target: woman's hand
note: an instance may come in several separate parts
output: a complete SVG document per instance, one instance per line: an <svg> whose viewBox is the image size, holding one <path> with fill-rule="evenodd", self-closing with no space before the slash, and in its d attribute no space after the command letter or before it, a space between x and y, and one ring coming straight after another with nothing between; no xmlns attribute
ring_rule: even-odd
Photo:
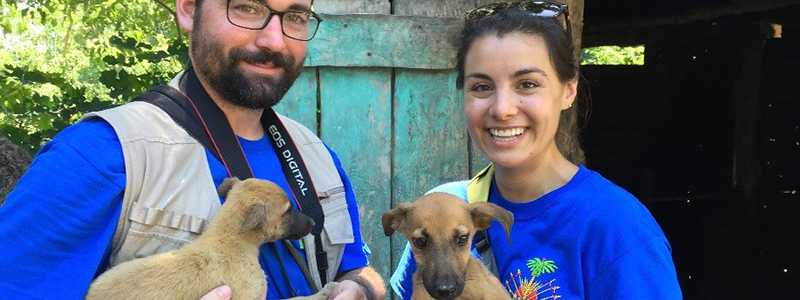
<svg viewBox="0 0 800 300"><path fill-rule="evenodd" d="M223 285L212 290L207 294L201 298L199 299L202 300L229 300L231 297L232 292L231 291L230 287Z"/></svg>

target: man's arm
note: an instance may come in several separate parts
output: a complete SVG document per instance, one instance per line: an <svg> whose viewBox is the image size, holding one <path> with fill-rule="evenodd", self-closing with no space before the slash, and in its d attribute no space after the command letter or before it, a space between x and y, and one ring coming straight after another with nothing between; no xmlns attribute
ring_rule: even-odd
<svg viewBox="0 0 800 300"><path fill-rule="evenodd" d="M0 246L0 285L0 299L38 298L43 299L82 299L95 275L102 271L120 212L122 192L125 184L124 164L119 143L113 130L103 121L92 120L82 122L65 130L41 150L26 173L19 181L0 209Z"/></svg>

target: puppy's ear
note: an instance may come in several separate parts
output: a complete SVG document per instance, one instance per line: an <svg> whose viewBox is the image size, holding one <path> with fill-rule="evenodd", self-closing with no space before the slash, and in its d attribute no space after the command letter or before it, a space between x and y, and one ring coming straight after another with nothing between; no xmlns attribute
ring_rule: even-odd
<svg viewBox="0 0 800 300"><path fill-rule="evenodd" d="M480 230L486 229L490 226L492 219L496 219L504 225L507 237L510 237L510 232L514 219L513 214L505 209L492 203L484 202L476 202L468 204L468 208L471 214L474 226Z"/></svg>
<svg viewBox="0 0 800 300"><path fill-rule="evenodd" d="M385 235L388 236L392 235L402 224L406 217L408 212L411 208L411 204L406 203L402 203L398 205L398 206L382 215L382 222L384 230Z"/></svg>
<svg viewBox="0 0 800 300"><path fill-rule="evenodd" d="M240 180L236 177L229 177L224 180L220 185L218 189L218 195L222 197L226 197L229 192L233 187L236 183L240 182Z"/></svg>
<svg viewBox="0 0 800 300"><path fill-rule="evenodd" d="M266 205L260 203L258 204L254 204L249 206L245 212L245 215L242 223L241 232L246 232L258 228L266 223L267 211Z"/></svg>

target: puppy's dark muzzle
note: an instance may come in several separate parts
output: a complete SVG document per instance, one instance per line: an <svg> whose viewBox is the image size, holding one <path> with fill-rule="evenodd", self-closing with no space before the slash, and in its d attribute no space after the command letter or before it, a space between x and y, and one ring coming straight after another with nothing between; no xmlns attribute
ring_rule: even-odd
<svg viewBox="0 0 800 300"><path fill-rule="evenodd" d="M425 288L432 297L438 300L451 300L461 295L463 291L464 286L464 282L460 282L453 276L446 276L448 277L441 278L434 280L432 284L425 284Z"/></svg>
<svg viewBox="0 0 800 300"><path fill-rule="evenodd" d="M283 239L288 239L295 240L300 239L310 233L316 223L310 217L295 210L290 213L290 220L287 225Z"/></svg>

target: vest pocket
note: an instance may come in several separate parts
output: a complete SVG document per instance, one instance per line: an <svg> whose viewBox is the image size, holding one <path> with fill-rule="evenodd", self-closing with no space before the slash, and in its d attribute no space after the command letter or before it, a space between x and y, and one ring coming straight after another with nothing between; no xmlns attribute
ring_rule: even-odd
<svg viewBox="0 0 800 300"><path fill-rule="evenodd" d="M196 239L205 229L207 221L203 218L155 208L139 207L135 204L129 218L129 229L112 265L134 259L174 250Z"/></svg>
<svg viewBox="0 0 800 300"><path fill-rule="evenodd" d="M324 213L325 219L324 230L331 244L346 244L354 242L354 237L351 218L348 211L348 207L345 195L344 189L340 187L323 194L330 196L320 201Z"/></svg>

